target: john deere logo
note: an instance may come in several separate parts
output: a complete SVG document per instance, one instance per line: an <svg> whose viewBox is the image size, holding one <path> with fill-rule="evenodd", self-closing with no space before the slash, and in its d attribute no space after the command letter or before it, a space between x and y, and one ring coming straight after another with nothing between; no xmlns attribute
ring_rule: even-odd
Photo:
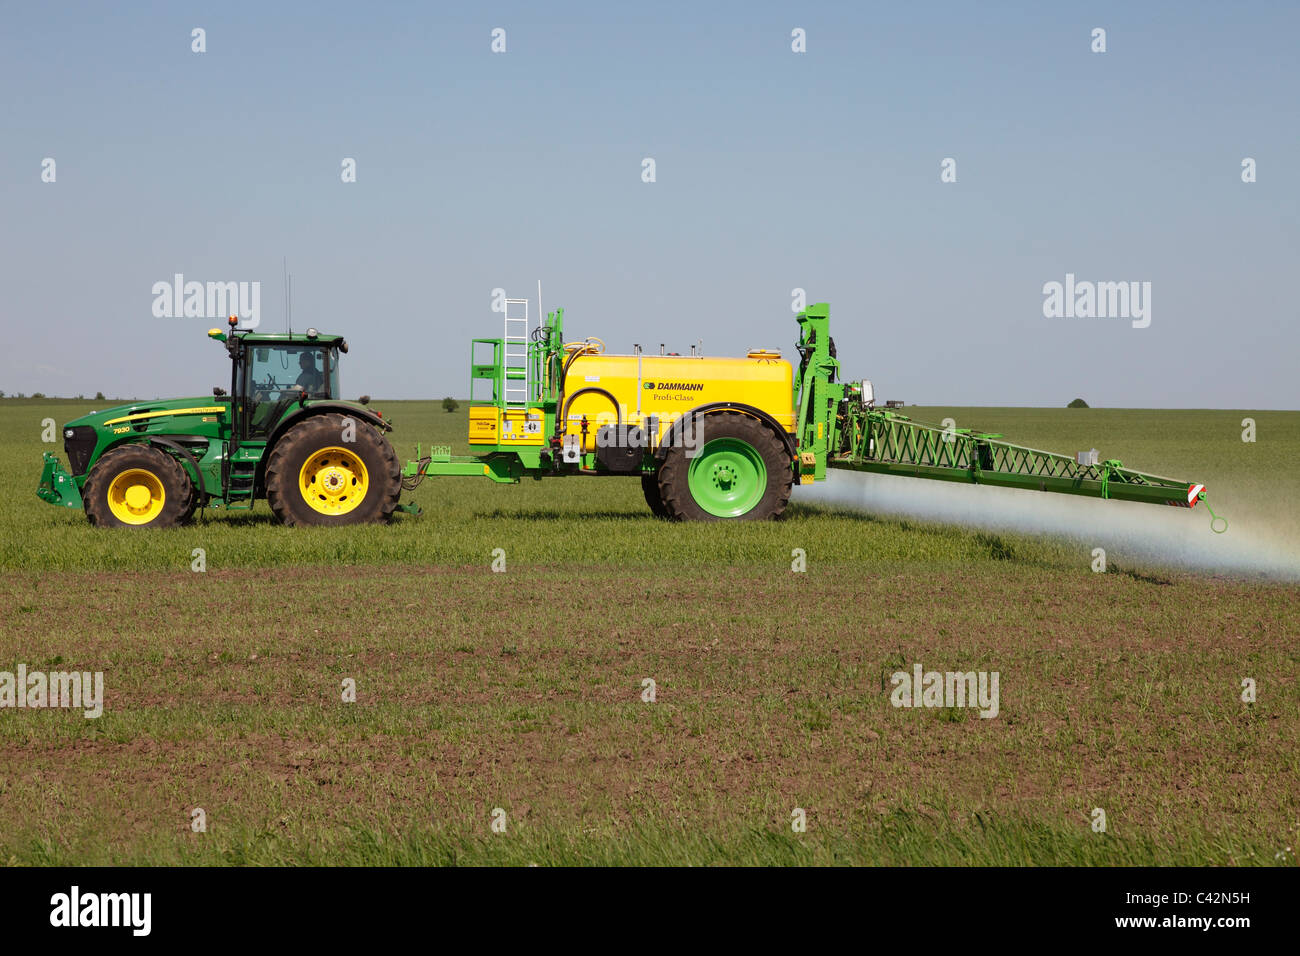
<svg viewBox="0 0 1300 956"><path fill-rule="evenodd" d="M643 389L648 390L653 390L655 387L655 383L651 381L647 381L643 383Z"/></svg>

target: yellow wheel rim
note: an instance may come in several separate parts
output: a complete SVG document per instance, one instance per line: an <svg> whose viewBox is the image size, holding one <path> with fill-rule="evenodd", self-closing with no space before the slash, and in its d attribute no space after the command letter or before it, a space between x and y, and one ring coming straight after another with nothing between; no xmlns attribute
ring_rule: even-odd
<svg viewBox="0 0 1300 956"><path fill-rule="evenodd" d="M299 488L306 503L316 511L328 515L341 515L349 513L361 503L368 489L368 476L364 465L356 453L337 447L329 447L320 450L309 457L300 470Z"/></svg>
<svg viewBox="0 0 1300 956"><path fill-rule="evenodd" d="M165 504L165 493L161 480L153 473L145 469L128 469L115 476L108 487L107 500L111 513L124 524L139 525L146 524L156 519L161 513Z"/></svg>

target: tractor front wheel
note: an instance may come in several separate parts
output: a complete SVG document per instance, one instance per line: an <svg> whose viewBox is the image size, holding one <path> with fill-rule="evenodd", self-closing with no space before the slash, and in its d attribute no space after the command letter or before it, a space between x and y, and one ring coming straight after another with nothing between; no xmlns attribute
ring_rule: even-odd
<svg viewBox="0 0 1300 956"><path fill-rule="evenodd" d="M112 449L103 454L91 470L83 488L83 506L91 523L99 527L156 528L173 527L186 519L194 493L191 481L178 461L161 450L146 445L132 444Z"/></svg>
<svg viewBox="0 0 1300 956"><path fill-rule="evenodd" d="M668 453L659 472L659 488L664 507L674 520L760 520L779 517L786 507L793 485L793 471L791 459L783 442L767 425L752 417L738 412L721 412L708 415L700 423L703 445L689 458L684 447L674 447Z"/></svg>
<svg viewBox="0 0 1300 956"><path fill-rule="evenodd" d="M275 515L287 525L314 525L337 526L388 521L398 503L401 489L399 461L389 441L367 422L332 413L314 416L292 427L274 446L266 467L266 490L268 502Z"/></svg>

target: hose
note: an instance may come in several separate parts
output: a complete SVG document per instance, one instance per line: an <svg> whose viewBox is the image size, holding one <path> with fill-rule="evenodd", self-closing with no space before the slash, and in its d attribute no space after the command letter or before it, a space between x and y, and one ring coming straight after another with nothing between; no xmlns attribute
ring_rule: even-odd
<svg viewBox="0 0 1300 956"><path fill-rule="evenodd" d="M594 386L586 386L573 393L562 406L561 421L567 423L569 409L573 401L585 393L594 392L607 397L614 406L616 415L616 425L622 425L621 412L621 406L613 394L602 388Z"/></svg>
<svg viewBox="0 0 1300 956"><path fill-rule="evenodd" d="M1211 517L1211 521L1210 528L1213 533L1220 534L1226 532L1228 524L1225 518L1218 516L1213 512L1203 494L1201 501L1204 501L1206 510L1208 511ZM1222 527L1216 526L1222 522Z"/></svg>
<svg viewBox="0 0 1300 956"><path fill-rule="evenodd" d="M426 456L417 460L417 471L415 475L401 477L401 489L410 491L418 488L426 476L425 472L428 466L431 462L431 457Z"/></svg>
<svg viewBox="0 0 1300 956"><path fill-rule="evenodd" d="M594 355L603 352L605 347L603 341L588 337L575 349L562 366L557 388L557 405L567 413L567 406L565 399L564 387L570 367L578 357L592 350ZM559 442L567 424L565 414L557 416L553 441Z"/></svg>

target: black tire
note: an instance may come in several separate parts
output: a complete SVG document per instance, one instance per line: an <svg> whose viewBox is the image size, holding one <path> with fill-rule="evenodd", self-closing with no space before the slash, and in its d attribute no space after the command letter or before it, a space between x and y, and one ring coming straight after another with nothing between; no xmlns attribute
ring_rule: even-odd
<svg viewBox="0 0 1300 956"><path fill-rule="evenodd" d="M190 498L186 506L179 519L179 523L183 525L191 523L199 503L199 492L191 480L191 493Z"/></svg>
<svg viewBox="0 0 1300 956"><path fill-rule="evenodd" d="M198 486L190 478L191 493L185 508L177 522L182 525L187 525L191 523L200 503L200 496ZM186 465L177 459L178 464L181 464L183 471ZM186 469L186 475L189 479L189 471Z"/></svg>
<svg viewBox="0 0 1300 956"><path fill-rule="evenodd" d="M663 502L659 487L658 475L654 473L643 473L641 477L641 483L644 496L647 503L655 517L662 519L669 519L669 514Z"/></svg>
<svg viewBox="0 0 1300 956"><path fill-rule="evenodd" d="M265 483L268 503L277 518L287 525L339 526L388 521L398 503L401 489L400 468L396 454L385 436L369 423L359 418L349 420L343 414L330 413L313 416L294 426L275 444L266 466ZM364 469L366 480L363 493L340 513L325 513L309 504L308 493L299 484L307 461L331 448L341 449L344 455L334 464L342 466L355 475L357 460ZM333 493L337 502L344 502L347 496L345 490ZM354 433L350 442L344 442L345 431L350 429ZM325 503L326 494L315 496ZM327 455L322 463L330 463Z"/></svg>
<svg viewBox="0 0 1300 956"><path fill-rule="evenodd" d="M706 454L710 442L722 438L738 440L750 446L762 459L766 473L766 485L761 497L746 513L729 517L720 517L705 510L693 497L689 482L689 471L692 461L681 446L669 450L659 471L658 480L660 495L669 517L675 520L715 521L722 520L764 520L780 517L788 503L793 483L792 461L785 444L766 424L750 416L737 412L718 412L707 415L701 423L702 446L699 454Z"/></svg>
<svg viewBox="0 0 1300 956"><path fill-rule="evenodd" d="M123 528L161 528L174 527L183 521L194 497L193 484L177 460L156 448L138 444L130 444L111 449L103 454L91 470L83 488L83 507L91 523L98 527ZM155 491L161 491L161 505L155 494L146 509L155 511L151 518L138 522L122 519L123 511L132 512L125 498L119 495L122 485L114 486L114 480L132 471L149 473L157 483ZM109 497L111 490L118 497L116 513ZM146 517L148 510L141 510L139 516Z"/></svg>

